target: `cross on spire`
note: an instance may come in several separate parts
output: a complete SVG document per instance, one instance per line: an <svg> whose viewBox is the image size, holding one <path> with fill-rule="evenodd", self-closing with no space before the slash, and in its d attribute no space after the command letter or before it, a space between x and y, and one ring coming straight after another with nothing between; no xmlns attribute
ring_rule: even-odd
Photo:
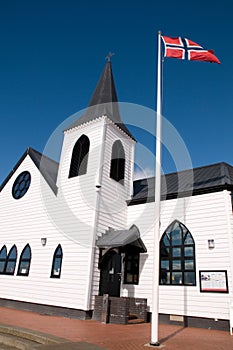
<svg viewBox="0 0 233 350"><path fill-rule="evenodd" d="M111 57L116 54L114 53L112 53L111 50L105 58L108 62L111 62Z"/></svg>

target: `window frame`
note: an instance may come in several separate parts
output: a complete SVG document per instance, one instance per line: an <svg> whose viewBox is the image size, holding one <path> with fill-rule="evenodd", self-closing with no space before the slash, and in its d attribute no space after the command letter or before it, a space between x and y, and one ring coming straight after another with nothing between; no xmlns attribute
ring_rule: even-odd
<svg viewBox="0 0 233 350"><path fill-rule="evenodd" d="M17 252L17 248L15 244L11 247L11 248L7 256L4 272L4 274L9 275L14 275L17 261L17 257L18 253ZM8 270L7 272L8 266L10 262L13 262L14 263L13 267L13 271L8 272ZM11 258L11 256L13 252L14 249L15 251L15 258Z"/></svg>
<svg viewBox="0 0 233 350"><path fill-rule="evenodd" d="M196 286L197 282L196 275L195 243L192 235L185 225L177 220L175 220L168 226L161 238L160 243L160 253L159 280L159 284L166 286ZM174 232L178 232L177 230L179 227L179 233L181 242L178 244L173 236ZM193 274L193 282L188 282L188 274ZM185 240L189 237L190 243L185 243ZM188 265L192 265L192 268L188 268ZM179 284L176 280L175 277L179 280ZM173 241L175 242L173 245Z"/></svg>
<svg viewBox="0 0 233 350"><path fill-rule="evenodd" d="M88 160L89 156L90 142L89 138L85 135L83 133L76 142L73 148L70 165L69 174L68 178L73 178L78 176L85 175L87 172Z"/></svg>
<svg viewBox="0 0 233 350"><path fill-rule="evenodd" d="M29 171L24 171L20 173L15 180L13 185L12 188L12 197L16 200L21 199L27 192L30 186L31 182L31 175Z"/></svg>
<svg viewBox="0 0 233 350"><path fill-rule="evenodd" d="M125 173L125 153L124 148L121 141L117 140L113 143L112 148L111 156L110 173L110 178L111 178L122 185L124 185Z"/></svg>
<svg viewBox="0 0 233 350"><path fill-rule="evenodd" d="M18 266L17 275L18 276L28 276L30 271L31 257L32 256L31 252L31 248L29 244L27 244L22 251L20 257ZM22 263L23 263L28 263L27 267L25 268L27 269L26 273L22 273L22 271L19 271L23 268L21 267ZM24 258L24 255L27 248L29 248L29 258Z"/></svg>
<svg viewBox="0 0 233 350"><path fill-rule="evenodd" d="M59 244L55 250L54 252L52 264L51 273L50 278L60 278L61 274L62 265L63 255L63 251L61 245ZM57 273L54 272L55 270L56 261L59 259L60 260L59 265L59 272ZM62 252L58 254L59 249Z"/></svg>
<svg viewBox="0 0 233 350"><path fill-rule="evenodd" d="M131 285L138 285L139 283L139 275L140 257L140 253L138 249L134 249L130 248L132 249L127 249L125 253L124 264L124 284ZM132 280L130 281L129 282L128 278L130 274L132 276Z"/></svg>
<svg viewBox="0 0 233 350"><path fill-rule="evenodd" d="M3 268L1 272L0 270L0 274L4 274L6 272L4 272L5 270L7 258L7 250L6 245L3 245L0 252L0 263L3 262ZM5 252L5 258L2 258L1 255L4 250Z"/></svg>

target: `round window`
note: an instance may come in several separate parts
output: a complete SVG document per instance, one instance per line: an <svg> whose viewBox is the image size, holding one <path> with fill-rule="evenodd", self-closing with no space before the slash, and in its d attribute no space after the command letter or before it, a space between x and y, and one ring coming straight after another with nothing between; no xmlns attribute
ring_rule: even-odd
<svg viewBox="0 0 233 350"><path fill-rule="evenodd" d="M31 176L29 172L28 171L24 171L17 177L13 185L12 192L12 194L13 198L18 199L22 198L26 193L30 185L31 180Z"/></svg>

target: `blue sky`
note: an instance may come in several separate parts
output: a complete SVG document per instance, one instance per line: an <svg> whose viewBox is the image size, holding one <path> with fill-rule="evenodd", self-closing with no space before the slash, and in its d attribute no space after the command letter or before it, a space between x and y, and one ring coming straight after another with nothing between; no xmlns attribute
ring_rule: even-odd
<svg viewBox="0 0 233 350"><path fill-rule="evenodd" d="M108 1L48 0L9 0L0 2L0 117L2 134L0 140L0 183L4 180L29 145L42 152L51 134L65 119L87 106L105 64L105 57L110 50L115 53L112 62L113 70L119 101L144 106L153 110L156 104L157 44L157 31L161 30L164 35L190 38L207 49L214 49L216 56L221 60L221 65L199 62L189 62L172 59L165 59L163 70L163 114L176 129L185 143L194 167L224 161L233 164L232 152L233 102L232 86L233 76L233 47L231 43L233 35L232 17L233 5L232 0L222 0L220 4L212 1L154 0L135 1L128 0L113 2ZM150 134L144 133L140 129L145 121L135 118L133 130L140 146L142 143L151 152L154 148L154 141ZM164 151L163 168L165 172L175 171L175 165L167 151ZM143 167L154 168L150 157L143 160ZM151 133L155 122L151 119ZM121 116L127 123L127 116Z"/></svg>

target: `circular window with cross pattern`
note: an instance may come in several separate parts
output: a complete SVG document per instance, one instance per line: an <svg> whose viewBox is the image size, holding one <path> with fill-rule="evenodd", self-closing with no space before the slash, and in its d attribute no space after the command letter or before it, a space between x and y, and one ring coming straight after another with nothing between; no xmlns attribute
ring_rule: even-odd
<svg viewBox="0 0 233 350"><path fill-rule="evenodd" d="M19 199L23 197L26 193L29 188L31 181L31 176L29 172L28 171L24 171L17 177L13 185L12 190L12 195L14 199Z"/></svg>

